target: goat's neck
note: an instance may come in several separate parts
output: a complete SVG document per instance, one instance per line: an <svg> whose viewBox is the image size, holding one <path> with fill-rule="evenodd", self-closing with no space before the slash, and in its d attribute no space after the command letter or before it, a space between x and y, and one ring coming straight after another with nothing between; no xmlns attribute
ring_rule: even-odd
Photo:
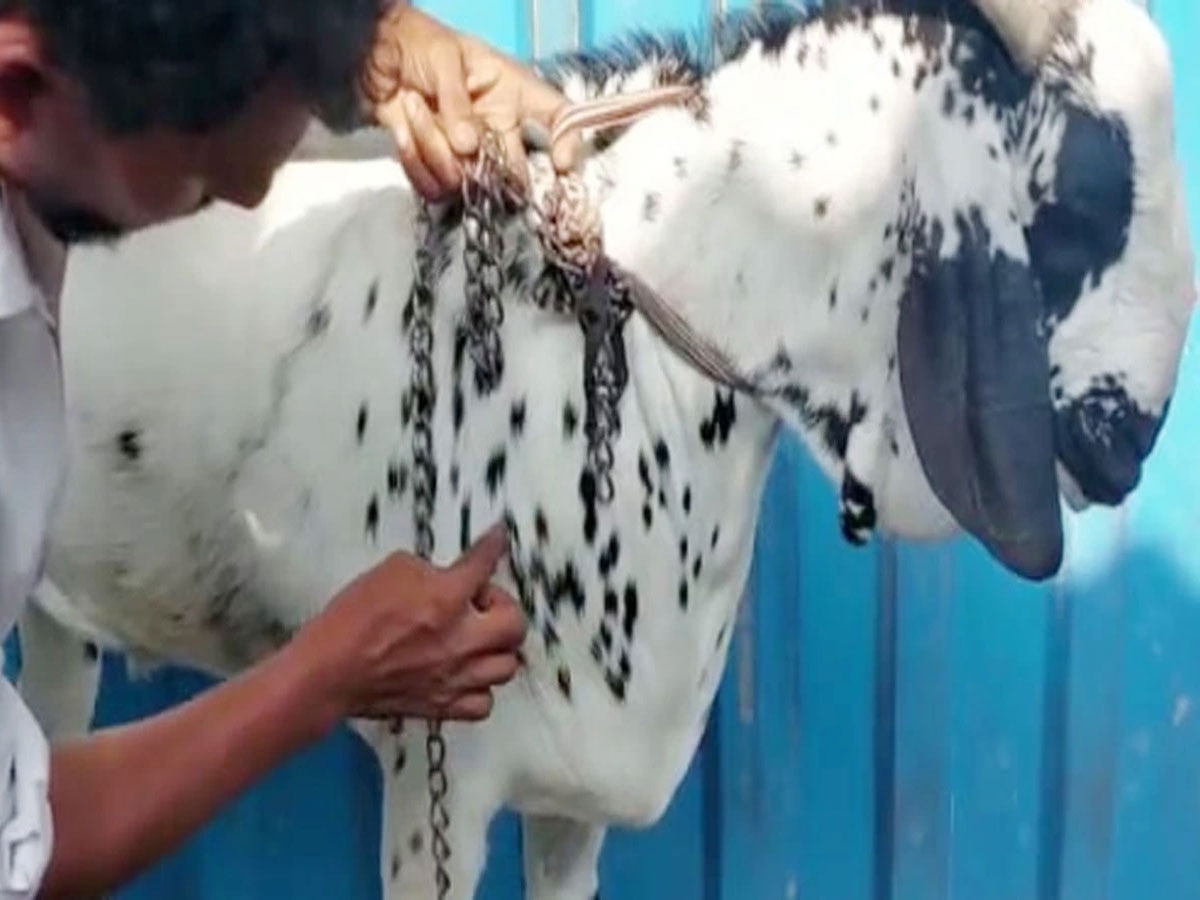
<svg viewBox="0 0 1200 900"><path fill-rule="evenodd" d="M657 113L629 131L606 152L586 162L582 173L591 201L599 209L603 230L604 252L622 269L633 272L703 335L728 353L746 370L757 364L764 326L773 313L764 293L790 254L774 254L783 247L771 237L772 224L764 218L767 188L756 171L758 164L742 157L756 149L695 122L685 110L669 109Z"/></svg>
<svg viewBox="0 0 1200 900"><path fill-rule="evenodd" d="M721 348L740 370L775 393L800 384L806 392L828 386L837 391L860 380L863 367L886 364L877 352L895 323L883 309L868 323L858 306L879 253L877 244L889 211L870 209L870 185L857 194L834 194L846 183L828 132L831 115L803 111L820 103L804 78L796 78L795 90L782 91L770 81L793 75L752 58L726 65L704 80L703 113L682 106L660 109L626 130L606 149L588 157L581 169L590 199L601 215L605 253L621 268L635 273L702 336ZM850 221L868 216L879 218L879 231L860 241L845 239ZM756 94L786 99L787 108L766 113L745 102ZM550 185L544 160L535 160L534 199ZM782 402L771 406L786 419L804 404ZM682 364L671 369L676 379L701 378ZM845 272L862 273L862 285L846 283ZM862 339L857 350L846 346L849 332ZM670 349L659 340L652 354L671 355ZM743 406L767 415L762 404L743 402ZM663 79L653 73L642 80L649 86ZM792 424L807 428L803 409ZM708 384L705 416L710 412L712 385ZM812 448L822 455L827 448L818 440ZM786 378L780 379L780 360L786 361ZM840 292L844 306L833 311ZM625 89L640 87L635 79Z"/></svg>
<svg viewBox="0 0 1200 900"><path fill-rule="evenodd" d="M911 482L920 468L906 431L896 369L898 312L911 258L901 245L913 189L913 153L920 142L957 140L956 155L986 160L987 129L975 128L968 143L940 111L944 90L929 73L928 53L911 40L900 17L880 17L863 26L836 30L797 23L783 47L769 57L752 48L703 76L702 109L668 108L649 115L587 158L582 168L589 195L600 211L606 255L661 295L700 335L715 343L765 393L757 410L774 414L800 434L817 462L842 490L842 531L858 541L879 522L920 521L920 533L941 533L948 521L921 481ZM669 74L647 65L645 75L598 86L565 80L571 100L666 83ZM535 181L535 197L548 183L543 162ZM753 101L770 96L770 109Z"/></svg>

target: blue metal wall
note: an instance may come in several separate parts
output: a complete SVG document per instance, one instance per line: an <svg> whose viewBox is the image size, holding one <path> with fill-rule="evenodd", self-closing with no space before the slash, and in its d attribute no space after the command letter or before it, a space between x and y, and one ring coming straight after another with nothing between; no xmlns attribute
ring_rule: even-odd
<svg viewBox="0 0 1200 900"><path fill-rule="evenodd" d="M1072 519L1066 573L1051 587L1035 588L1006 577L980 551L965 543L938 549L848 549L831 529L833 494L795 446L786 445L772 474L753 577L755 598L747 609L704 749L663 823L644 834L614 834L603 858L608 897L738 898L1040 900L1052 898L1190 900L1200 895L1200 555L1194 552L1200 479L1200 398L1192 391L1197 375L1191 347L1181 376L1184 387L1140 490L1125 509ZM205 898L367 898L376 896L377 780L367 753L342 733L283 767L188 846L123 894L125 900ZM629 25L693 24L709 10L707 0L509 0L438 0L425 7L521 56L604 37ZM1191 217L1200 230L1200 122L1200 10L1193 0L1159 0L1154 8L1171 44L1176 66L1179 138L1188 167ZM132 686L112 669L101 698L101 723L121 721L181 701L206 682L178 671ZM507 818L496 827L497 848L482 896L504 900L520 896L516 823Z"/></svg>

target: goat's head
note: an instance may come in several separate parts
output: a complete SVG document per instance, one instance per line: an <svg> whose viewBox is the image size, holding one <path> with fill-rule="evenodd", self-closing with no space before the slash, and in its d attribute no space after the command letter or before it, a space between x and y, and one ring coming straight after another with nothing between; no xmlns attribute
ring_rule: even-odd
<svg viewBox="0 0 1200 900"><path fill-rule="evenodd" d="M902 537L929 537L962 527L1015 573L1041 579L1058 571L1063 551L1061 497L1074 506L1120 503L1135 488L1168 408L1194 298L1193 261L1173 143L1170 64L1161 38L1144 12L1122 0L1086 0L1064 8L1056 38L1029 70L979 11L949 0L831 2L818 12L780 6L722 21L702 49L683 38L640 38L548 63L544 70L575 100L666 84L695 85L696 103L655 113L615 134L589 134L584 175L602 215L608 254L641 276L753 375L765 403L799 432L841 490L843 532L855 541L878 525ZM545 161L535 159L535 196L547 186Z"/></svg>

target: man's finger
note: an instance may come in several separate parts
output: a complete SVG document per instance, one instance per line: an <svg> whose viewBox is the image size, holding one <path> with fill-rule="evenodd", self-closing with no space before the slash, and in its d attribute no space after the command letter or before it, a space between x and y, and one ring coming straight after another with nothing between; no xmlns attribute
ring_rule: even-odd
<svg viewBox="0 0 1200 900"><path fill-rule="evenodd" d="M432 62L438 113L451 148L459 157L466 157L476 153L479 138L473 119L471 98L468 93L465 63L460 45L457 41L446 41L439 44L432 53Z"/></svg>
<svg viewBox="0 0 1200 900"><path fill-rule="evenodd" d="M435 198L440 191L438 181L429 170L422 157L411 128L402 98L399 94L380 111L379 119L391 132L395 141L397 157L414 189L423 196L429 199Z"/></svg>
<svg viewBox="0 0 1200 900"><path fill-rule="evenodd" d="M522 190L527 189L529 181L528 172L528 164L526 156L522 132L518 127L505 132L504 139L506 150L506 158L512 175Z"/></svg>
<svg viewBox="0 0 1200 900"><path fill-rule="evenodd" d="M508 538L507 531L503 524L497 524L480 536L447 570L447 574L457 591L461 591L465 595L474 596L482 591L495 572L496 567L508 549Z"/></svg>
<svg viewBox="0 0 1200 900"><path fill-rule="evenodd" d="M494 703L493 697L490 691L486 690L464 695L450 705L445 716L446 719L468 721L479 721L487 718L491 713Z"/></svg>
<svg viewBox="0 0 1200 900"><path fill-rule="evenodd" d="M501 74L500 65L490 64L486 59L484 63L475 63L467 76L466 83L466 88L469 94L474 97L494 88L498 82Z"/></svg>
<svg viewBox="0 0 1200 900"><path fill-rule="evenodd" d="M582 150L582 140L577 131L571 131L559 138L551 148L551 162L558 174L565 174L575 169L579 162Z"/></svg>
<svg viewBox="0 0 1200 900"><path fill-rule="evenodd" d="M531 69L523 68L519 74L522 79L523 108L525 115L536 119L548 127L552 126L556 117L569 106L567 98L548 83L540 79Z"/></svg>
<svg viewBox="0 0 1200 900"><path fill-rule="evenodd" d="M463 623L463 637L468 653L512 652L523 644L528 628L528 622L516 601L496 588L487 588L491 595L488 607Z"/></svg>
<svg viewBox="0 0 1200 900"><path fill-rule="evenodd" d="M457 189L461 183L462 171L458 160L451 149L446 137L423 98L414 92L408 92L404 99L407 116L415 142L426 166L439 183L440 194Z"/></svg>
<svg viewBox="0 0 1200 900"><path fill-rule="evenodd" d="M523 117L539 122L550 133L558 118L569 106L568 100L548 83L539 79L532 70L526 69L523 86ZM578 162L582 147L582 142L577 131L571 131L559 138L551 148L551 161L556 171L562 174L574 169Z"/></svg>
<svg viewBox="0 0 1200 900"><path fill-rule="evenodd" d="M482 587L475 596L474 605L477 611L484 612L499 605L511 605L513 601L512 597L505 591L489 582Z"/></svg>
<svg viewBox="0 0 1200 900"><path fill-rule="evenodd" d="M461 692L473 692L492 688L508 683L516 674L521 666L514 652L492 654L475 659L464 666L455 676L454 687Z"/></svg>

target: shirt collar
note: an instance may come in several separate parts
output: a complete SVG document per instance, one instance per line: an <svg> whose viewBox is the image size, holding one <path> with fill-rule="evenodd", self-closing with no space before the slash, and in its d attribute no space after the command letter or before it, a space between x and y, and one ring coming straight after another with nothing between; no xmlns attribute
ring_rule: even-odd
<svg viewBox="0 0 1200 900"><path fill-rule="evenodd" d="M26 246L19 232L12 206L12 200L9 187L0 181L0 319L12 317L32 309L48 319L53 319L45 293L33 276L26 253Z"/></svg>

